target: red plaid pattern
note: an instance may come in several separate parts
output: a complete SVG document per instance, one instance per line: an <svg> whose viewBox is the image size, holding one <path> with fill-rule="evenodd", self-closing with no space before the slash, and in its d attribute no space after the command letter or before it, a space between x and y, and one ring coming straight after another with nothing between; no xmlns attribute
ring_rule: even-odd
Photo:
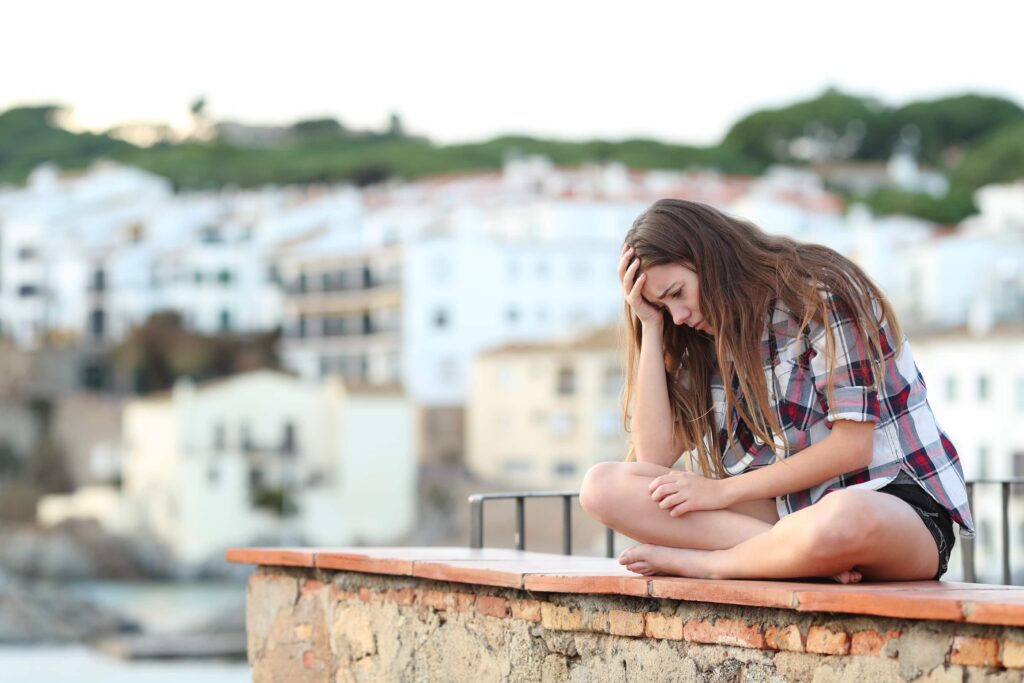
<svg viewBox="0 0 1024 683"><path fill-rule="evenodd" d="M914 361L909 341L904 338L900 354L896 354L887 323L881 327L881 342L885 360L885 376L879 392L872 388L874 376L868 357L866 342L857 332L850 309L830 294L825 294L836 353L832 401L827 400L828 364L825 354L825 327L814 321L799 335L799 320L780 302L774 302L762 340L763 365L771 402L783 432L770 445L755 437L734 411L730 411L728 426L725 419L725 390L719 373L712 379L712 396L723 464L729 475L770 464L827 437L836 419L875 423L873 457L868 467L844 474L809 489L776 498L779 517L814 504L830 491L850 487L877 490L894 480L902 468L947 510L965 538L974 536L974 525L968 503L964 477L956 450L937 422L927 400L926 385ZM737 379L733 377L733 392L740 397Z"/></svg>

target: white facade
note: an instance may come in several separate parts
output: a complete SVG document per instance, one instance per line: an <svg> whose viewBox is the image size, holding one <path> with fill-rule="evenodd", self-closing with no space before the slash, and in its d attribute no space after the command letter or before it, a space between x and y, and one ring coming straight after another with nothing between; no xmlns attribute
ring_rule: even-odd
<svg viewBox="0 0 1024 683"><path fill-rule="evenodd" d="M416 508L413 415L405 398L395 393L352 394L339 383L316 385L277 372L257 371L196 387L184 382L163 398L134 401L125 410L124 500L139 528L166 544L183 564L199 563L214 557L228 546L287 540L313 545L346 545L394 542L412 529Z"/></svg>
<svg viewBox="0 0 1024 683"><path fill-rule="evenodd" d="M298 242L326 232L360 214L359 194L348 188L325 191L315 188L217 192L173 195L167 180L135 169L100 162L82 174L65 176L45 165L32 174L27 188L0 193L0 331L24 347L38 346L48 334L93 341L117 341L152 313L169 309L180 311L188 328L204 333L264 331L274 328L281 321L281 296L274 265L280 253Z"/></svg>
<svg viewBox="0 0 1024 683"><path fill-rule="evenodd" d="M912 337L915 358L928 386L929 402L938 420L958 451L967 480L1024 477L1024 326L996 327L985 335L974 335L963 329ZM999 484L980 484L975 485L973 509L978 535L976 546L976 564L979 581L1000 581L1001 516ZM1024 486L1014 486L1010 503L1010 527L1011 559L1019 568L1024 557ZM950 568L959 573L959 561L953 561Z"/></svg>

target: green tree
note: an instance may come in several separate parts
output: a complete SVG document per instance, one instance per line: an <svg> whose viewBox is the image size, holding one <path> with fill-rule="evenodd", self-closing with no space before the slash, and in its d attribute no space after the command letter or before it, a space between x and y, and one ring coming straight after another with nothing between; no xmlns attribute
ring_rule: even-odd
<svg viewBox="0 0 1024 683"><path fill-rule="evenodd" d="M953 173L954 182L966 188L978 188L984 184L1010 182L1024 178L1024 122L1003 127L994 132L968 151L962 161Z"/></svg>
<svg viewBox="0 0 1024 683"><path fill-rule="evenodd" d="M824 158L839 158L883 159L889 156L894 135L893 127L885 106L872 98L852 96L830 88L818 97L777 109L767 109L755 112L741 119L730 128L722 142L723 146L764 165L794 159L794 141L805 139L815 144Z"/></svg>
<svg viewBox="0 0 1024 683"><path fill-rule="evenodd" d="M1024 111L1015 103L1003 98L968 94L925 101L912 102L896 110L892 116L899 130L914 130L919 138L919 159L935 165L945 165L944 155L953 148L969 148L997 130L1013 123L1024 122Z"/></svg>

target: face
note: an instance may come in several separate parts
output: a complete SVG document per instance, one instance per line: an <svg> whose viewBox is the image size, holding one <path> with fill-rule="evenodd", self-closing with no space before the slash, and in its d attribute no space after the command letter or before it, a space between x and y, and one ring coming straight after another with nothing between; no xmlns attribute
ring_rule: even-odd
<svg viewBox="0 0 1024 683"><path fill-rule="evenodd" d="M647 276L641 294L646 300L659 309L668 311L675 325L686 325L713 335L712 330L705 320L700 310L698 277L695 271L683 265L674 263L654 266L643 269Z"/></svg>

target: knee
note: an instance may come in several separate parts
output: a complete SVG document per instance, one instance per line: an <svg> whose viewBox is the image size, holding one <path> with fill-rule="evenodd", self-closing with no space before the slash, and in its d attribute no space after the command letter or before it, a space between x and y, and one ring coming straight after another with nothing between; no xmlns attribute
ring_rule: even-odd
<svg viewBox="0 0 1024 683"><path fill-rule="evenodd" d="M617 477L620 463L614 462L603 462L592 466L585 475L580 490L580 504L584 511L592 517L603 523L607 520L612 507L611 502L615 489L614 481Z"/></svg>
<svg viewBox="0 0 1024 683"><path fill-rule="evenodd" d="M846 489L829 493L811 508L816 508L816 514L811 517L813 521L809 527L806 539L809 554L821 558L831 558L849 555L859 555L876 539L883 522L862 491Z"/></svg>

